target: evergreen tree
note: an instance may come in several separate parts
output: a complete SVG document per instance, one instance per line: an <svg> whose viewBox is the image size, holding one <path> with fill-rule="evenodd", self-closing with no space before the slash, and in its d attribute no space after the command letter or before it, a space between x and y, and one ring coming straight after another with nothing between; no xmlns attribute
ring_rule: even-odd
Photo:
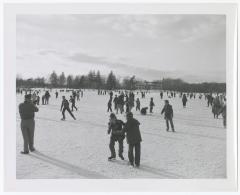
<svg viewBox="0 0 240 195"><path fill-rule="evenodd" d="M62 72L59 78L59 85L60 87L64 87L66 83L66 78L64 72Z"/></svg>
<svg viewBox="0 0 240 195"><path fill-rule="evenodd" d="M55 71L54 70L50 76L50 83L52 87L58 87L58 77Z"/></svg>
<svg viewBox="0 0 240 195"><path fill-rule="evenodd" d="M118 84L117 81L116 77L113 73L112 71L111 71L108 76L106 83L106 85L107 89L111 90L116 89Z"/></svg>
<svg viewBox="0 0 240 195"><path fill-rule="evenodd" d="M67 87L69 88L73 88L73 76L71 75L70 74L67 78Z"/></svg>

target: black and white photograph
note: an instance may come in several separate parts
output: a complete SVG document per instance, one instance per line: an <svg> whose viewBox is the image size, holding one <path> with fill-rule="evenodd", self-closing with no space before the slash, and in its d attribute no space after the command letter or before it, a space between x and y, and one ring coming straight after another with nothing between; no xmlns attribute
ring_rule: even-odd
<svg viewBox="0 0 240 195"><path fill-rule="evenodd" d="M227 105L226 92L226 19L224 15L57 15L18 15L16 19L17 33L17 65L17 105L19 109L17 115L17 179L47 178L176 178L226 178L226 109Z"/></svg>
<svg viewBox="0 0 240 195"><path fill-rule="evenodd" d="M181 13L115 12L99 12L49 13L25 13L16 10L14 27L16 48L12 56L15 60L14 83L14 102L10 101L15 108L15 146L15 176L18 181L32 180L36 181L52 179L57 180L67 179L90 180L134 179L143 180L147 179L166 180L198 179L222 181L232 178L234 166L228 168L235 163L228 161L232 156L229 138L235 139L233 103L233 83L230 77L234 78L230 69L229 38L229 24L227 14L213 13Z"/></svg>

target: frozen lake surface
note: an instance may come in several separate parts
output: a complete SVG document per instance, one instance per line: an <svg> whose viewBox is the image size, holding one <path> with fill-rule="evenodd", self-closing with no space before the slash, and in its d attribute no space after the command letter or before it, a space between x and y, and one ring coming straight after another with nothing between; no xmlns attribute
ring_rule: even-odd
<svg viewBox="0 0 240 195"><path fill-rule="evenodd" d="M178 96L169 100L174 110L174 122L176 133L166 132L166 128L164 116L160 113L164 104L164 100L161 100L158 92L154 92L147 94L145 99L140 98L141 106L149 106L150 98L153 97L155 102L154 113L143 116L140 113L133 110L134 117L141 123L140 128L143 141L141 147L141 165L139 169L128 166L127 147L126 138L124 141L124 153L125 161L121 161L118 157L115 162L110 162L106 159L110 156L109 146L109 136L107 134L109 115L107 112L107 104L109 96L97 95L97 91L85 91L83 97L80 101L76 101L76 105L79 109L73 113L77 119L75 122L66 111L66 121L61 121L62 116L60 111L61 101L61 96L65 94L68 100L71 93L60 92L58 99L55 98L54 89L51 93L50 105L39 105L39 111L35 116L36 125L35 130L35 147L37 151L28 155L23 155L19 153L23 148L23 141L20 126L20 117L17 111L17 126L16 130L17 140L16 150L17 158L17 170L16 174L18 179L31 179L35 178L44 179L61 178L65 179L72 178L81 178L85 179L98 178L161 178L165 179L202 178L226 178L226 131L223 127L221 115L218 119L214 119L205 99L190 99L187 103L187 108L183 109L181 100ZM17 94L17 105L23 101L24 95ZM118 114L117 117L125 122L125 115ZM115 143L116 153L119 145Z"/></svg>

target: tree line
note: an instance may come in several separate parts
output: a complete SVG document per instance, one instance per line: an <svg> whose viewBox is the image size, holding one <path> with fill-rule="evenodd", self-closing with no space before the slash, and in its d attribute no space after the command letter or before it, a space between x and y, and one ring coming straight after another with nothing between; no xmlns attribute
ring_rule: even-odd
<svg viewBox="0 0 240 195"><path fill-rule="evenodd" d="M48 79L43 77L24 79L18 76L16 80L16 86L19 88L46 88L44 87L53 88L58 88L91 89L104 89L111 90L120 89L133 90L140 89L147 90L151 89L164 90L170 90L184 92L195 92L206 93L215 92L222 93L226 92L226 83L217 83L213 82L209 83L206 82L202 83L187 83L180 79L174 79L168 78L160 80L157 80L150 82L142 80L136 79L135 76L129 77L125 77L121 82L112 71L106 76L101 75L100 71L91 71L86 75L79 75L75 76L71 75L65 75L63 71L59 76L54 70L50 75Z"/></svg>

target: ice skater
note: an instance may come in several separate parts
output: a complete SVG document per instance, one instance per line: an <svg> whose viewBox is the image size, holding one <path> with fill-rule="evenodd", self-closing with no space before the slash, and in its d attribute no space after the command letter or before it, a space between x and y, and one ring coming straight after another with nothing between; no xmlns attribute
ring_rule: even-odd
<svg viewBox="0 0 240 195"><path fill-rule="evenodd" d="M112 112L112 99L111 96L108 102L108 107L107 112L110 112L108 111Z"/></svg>
<svg viewBox="0 0 240 195"><path fill-rule="evenodd" d="M114 108L118 114L117 102L118 104L118 96L116 94L113 100L114 104Z"/></svg>
<svg viewBox="0 0 240 195"><path fill-rule="evenodd" d="M166 121L166 127L167 127L166 131L169 131L169 123L170 121L171 128L174 133L175 131L173 122L172 118L173 120L173 110L171 105L170 105L168 100L165 100L165 105L161 112L162 115L164 112L164 117Z"/></svg>
<svg viewBox="0 0 240 195"><path fill-rule="evenodd" d="M127 137L128 149L128 156L130 165L133 166L139 167L140 165L141 146L141 140L142 142L141 134L139 128L140 124L138 120L134 119L133 116L132 112L128 112L126 116L127 121L123 129L123 132L125 132ZM135 151L135 156L134 153L134 149Z"/></svg>
<svg viewBox="0 0 240 195"><path fill-rule="evenodd" d="M80 101L80 93L78 89L77 94L77 101Z"/></svg>
<svg viewBox="0 0 240 195"><path fill-rule="evenodd" d="M35 151L34 144L34 138L35 122L34 118L35 116L35 112L38 112L38 108L32 103L30 94L26 95L25 94L25 99L23 104L22 102L19 106L19 111L21 119L21 129L24 142L24 148L22 152L21 150L21 154L29 154L29 149L31 152Z"/></svg>
<svg viewBox="0 0 240 195"><path fill-rule="evenodd" d="M140 102L139 98L137 98L136 103L136 111L140 111Z"/></svg>
<svg viewBox="0 0 240 195"><path fill-rule="evenodd" d="M150 113L153 113L153 108L155 105L153 101L153 98L151 98L150 103Z"/></svg>
<svg viewBox="0 0 240 195"><path fill-rule="evenodd" d="M187 99L186 94L183 94L182 100L183 106L183 108L186 108Z"/></svg>
<svg viewBox="0 0 240 195"><path fill-rule="evenodd" d="M220 112L222 114L223 120L223 125L225 129L226 127L226 103L225 103L222 108Z"/></svg>
<svg viewBox="0 0 240 195"><path fill-rule="evenodd" d="M212 106L212 112L214 116L214 118L217 118L217 120L220 113L222 107L219 99L219 96L216 96L213 101Z"/></svg>
<svg viewBox="0 0 240 195"><path fill-rule="evenodd" d="M70 100L69 100L71 103L71 110L73 113L73 109L74 107L77 112L77 108L75 104L75 98L72 96L70 96Z"/></svg>
<svg viewBox="0 0 240 195"><path fill-rule="evenodd" d="M163 92L161 90L160 95L161 100L163 97Z"/></svg>
<svg viewBox="0 0 240 195"><path fill-rule="evenodd" d="M45 105L45 94L43 94L42 97L42 105Z"/></svg>
<svg viewBox="0 0 240 195"><path fill-rule="evenodd" d="M46 91L45 96L45 104L49 104L49 98L51 97L49 91Z"/></svg>
<svg viewBox="0 0 240 195"><path fill-rule="evenodd" d="M65 96L62 96L62 102L60 112L61 110L63 118L60 120L65 120L65 111L67 110L74 120L76 120L75 116L74 116L69 107L69 103L67 99L66 100Z"/></svg>
<svg viewBox="0 0 240 195"><path fill-rule="evenodd" d="M140 112L141 112L142 115L146 115L147 113L147 111L148 107L143 107Z"/></svg>
<svg viewBox="0 0 240 195"><path fill-rule="evenodd" d="M209 94L206 96L207 100L207 106L208 108L211 104L211 107L213 102L214 97L213 99L212 94Z"/></svg>
<svg viewBox="0 0 240 195"><path fill-rule="evenodd" d="M123 92L122 94L118 96L118 99L117 106L120 111L121 115L124 111L124 97ZM118 114L118 109L117 112Z"/></svg>
<svg viewBox="0 0 240 195"><path fill-rule="evenodd" d="M107 158L109 159L107 160L112 160L116 158L115 146L115 142L118 142L119 148L118 154L121 159L124 160L123 153L123 141L125 137L124 132L122 131L124 123L123 122L123 121L117 119L116 115L113 113L110 114L110 119L108 125L108 134L110 134L111 132L109 147L111 154L111 156Z"/></svg>
<svg viewBox="0 0 240 195"><path fill-rule="evenodd" d="M58 91L56 91L55 94L56 100L58 97Z"/></svg>

